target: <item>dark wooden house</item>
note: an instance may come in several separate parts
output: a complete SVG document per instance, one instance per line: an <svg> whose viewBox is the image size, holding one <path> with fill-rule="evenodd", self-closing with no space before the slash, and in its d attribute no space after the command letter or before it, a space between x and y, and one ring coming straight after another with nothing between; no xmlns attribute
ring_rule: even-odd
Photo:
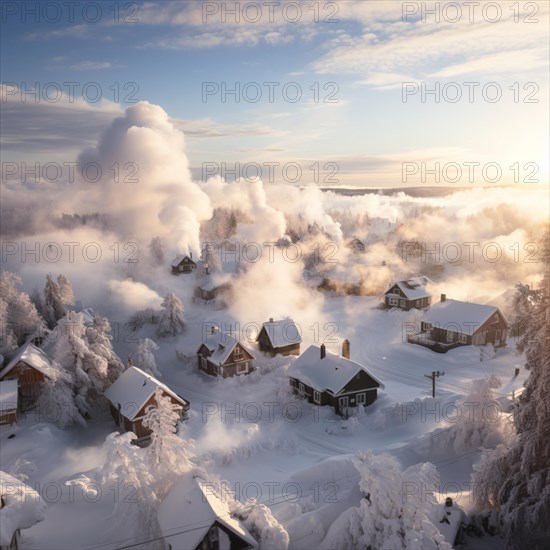
<svg viewBox="0 0 550 550"><path fill-rule="evenodd" d="M227 500L223 494L219 494L219 483L209 482L197 477L193 477L189 474L177 483L160 505L158 511L158 520L165 542L170 550L243 550L257 548L258 544L239 518L230 511ZM181 529L182 525L193 525L192 529Z"/></svg>
<svg viewBox="0 0 550 550"><path fill-rule="evenodd" d="M211 274L207 274L203 277L201 279L195 288L195 298L204 302L208 302L212 301L226 293L231 289L231 275L224 273L213 273Z"/></svg>
<svg viewBox="0 0 550 550"><path fill-rule="evenodd" d="M385 293L385 303L388 308L396 307L405 310L409 310L412 308L420 309L428 307L431 303L432 295L428 289L429 285L433 284L429 278L424 276L421 276L395 282Z"/></svg>
<svg viewBox="0 0 550 550"><path fill-rule="evenodd" d="M186 274L192 273L196 269L197 265L196 263L192 258L192 252L188 255L177 255L171 263L172 274L178 275L183 273Z"/></svg>
<svg viewBox="0 0 550 550"><path fill-rule="evenodd" d="M41 385L46 377L54 378L54 371L50 359L44 351L30 342L27 342L19 348L14 356L11 360L0 372L0 380L17 380L20 406L24 410L33 405L40 394L41 390Z"/></svg>
<svg viewBox="0 0 550 550"><path fill-rule="evenodd" d="M349 415L349 409L359 405L368 406L376 400L378 388L384 389L384 385L362 365L351 360L349 342L345 340L342 347L342 357L327 351L324 344L319 347L313 344L301 355L295 361L288 370L291 388L298 396L320 406L327 405L334 407L336 414Z"/></svg>
<svg viewBox="0 0 550 550"><path fill-rule="evenodd" d="M497 347L506 345L508 333L508 323L504 316L496 306L485 305L449 299L442 293L440 302L430 307L421 322L419 333L407 337L409 342L422 345L438 352L445 352L453 348L466 345L484 345L490 343Z"/></svg>
<svg viewBox="0 0 550 550"><path fill-rule="evenodd" d="M260 350L273 356L280 354L285 356L292 355L300 355L300 345L302 341L300 332L293 320L288 318L275 321L270 317L269 322L264 322L256 340Z"/></svg>
<svg viewBox="0 0 550 550"><path fill-rule="evenodd" d="M248 374L254 370L253 364L254 356L238 341L228 334L222 331L217 331L208 335L205 340L199 347L197 351L198 366L200 370L210 375L226 378L238 375Z"/></svg>
<svg viewBox="0 0 550 550"><path fill-rule="evenodd" d="M0 382L0 425L9 425L17 422L18 400L18 389L17 380L5 380Z"/></svg>
<svg viewBox="0 0 550 550"><path fill-rule="evenodd" d="M354 237L347 243L347 247L351 249L353 251L357 253L364 253L366 249L365 245L361 240L356 237Z"/></svg>
<svg viewBox="0 0 550 550"><path fill-rule="evenodd" d="M159 387L162 391L163 396L170 398L173 403L181 407L181 419L185 418L190 406L190 402L176 394L167 386L155 378L136 367L130 366L120 376L104 393L105 397L109 400L111 407L111 413L117 425L122 432L131 431L138 437L138 442L145 442L150 436L150 430L143 426L143 419L149 406L155 405L155 392Z"/></svg>

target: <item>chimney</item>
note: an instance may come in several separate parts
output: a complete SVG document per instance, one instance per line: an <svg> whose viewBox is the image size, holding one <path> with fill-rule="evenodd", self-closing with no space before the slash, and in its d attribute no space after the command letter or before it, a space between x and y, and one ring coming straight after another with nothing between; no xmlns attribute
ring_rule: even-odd
<svg viewBox="0 0 550 550"><path fill-rule="evenodd" d="M132 357L128 357L127 364L127 368L129 368L133 366L133 362L131 358Z"/></svg>
<svg viewBox="0 0 550 550"><path fill-rule="evenodd" d="M342 357L347 358L345 359L350 359L350 343L348 339L345 339L342 343Z"/></svg>
<svg viewBox="0 0 550 550"><path fill-rule="evenodd" d="M320 347L320 359L324 359L326 355L326 348L324 342Z"/></svg>
<svg viewBox="0 0 550 550"><path fill-rule="evenodd" d="M273 318L269 318L269 323L273 323Z"/></svg>
<svg viewBox="0 0 550 550"><path fill-rule="evenodd" d="M209 267L208 263L205 263L204 266L205 270L205 274L208 275L209 273Z"/></svg>
<svg viewBox="0 0 550 550"><path fill-rule="evenodd" d="M441 294L441 298L440 300L441 302L445 302L446 300L446 294Z"/></svg>
<svg viewBox="0 0 550 550"><path fill-rule="evenodd" d="M192 259L192 252L189 253L189 258Z"/></svg>

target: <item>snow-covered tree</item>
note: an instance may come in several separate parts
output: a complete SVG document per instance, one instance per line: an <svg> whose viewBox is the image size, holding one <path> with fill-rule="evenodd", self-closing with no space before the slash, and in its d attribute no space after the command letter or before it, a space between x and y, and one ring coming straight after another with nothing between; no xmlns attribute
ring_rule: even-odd
<svg viewBox="0 0 550 550"><path fill-rule="evenodd" d="M183 332L185 326L184 317L184 307L180 299L172 292L168 292L162 303L162 308L157 329L157 334L159 337L174 336Z"/></svg>
<svg viewBox="0 0 550 550"><path fill-rule="evenodd" d="M259 503L254 499L249 499L245 505L236 500L229 500L228 505L230 512L242 520L245 526L259 543L259 549L267 549L287 550L289 542L289 535L283 526L277 521L268 507L263 504Z"/></svg>
<svg viewBox="0 0 550 550"><path fill-rule="evenodd" d="M33 290L30 295L30 298L40 316L43 316L43 304L42 297L38 289L37 288L33 288Z"/></svg>
<svg viewBox="0 0 550 550"><path fill-rule="evenodd" d="M59 288L62 304L66 306L71 306L75 304L75 299L71 283L63 274L60 274L57 279L57 283Z"/></svg>
<svg viewBox="0 0 550 550"><path fill-rule="evenodd" d="M56 324L62 317L66 315L67 311L63 302L63 298L59 286L49 274L47 278L44 290L44 317L50 329L54 328Z"/></svg>
<svg viewBox="0 0 550 550"><path fill-rule="evenodd" d="M166 496L175 477L191 470L193 466L190 460L191 454L185 441L177 436L177 425L180 420L181 406L173 403L169 396L164 397L161 389L157 388L154 397L154 404L147 407L143 422L143 426L151 430L151 442L146 451L151 471L155 478L155 491L160 500Z"/></svg>
<svg viewBox="0 0 550 550"><path fill-rule="evenodd" d="M132 356L135 366L157 378L162 376L157 367L154 352L158 350L159 346L152 340L148 338L139 339L139 342Z"/></svg>
<svg viewBox="0 0 550 550"><path fill-rule="evenodd" d="M120 359L113 349L112 344L111 326L107 318L96 315L92 326L86 328L86 338L93 353L103 358L107 361L107 377L110 382L114 382L120 375L124 369L124 366Z"/></svg>
<svg viewBox="0 0 550 550"><path fill-rule="evenodd" d="M482 510L488 505L497 510L504 535L510 548L528 548L535 550L548 548L548 519L550 515L550 278L547 271L539 294L530 297L524 306L529 308L525 314L524 333L518 345L519 351L525 352L526 362L525 366L530 372L524 391L520 397L514 415L517 436L506 452L501 447L486 455L474 474L474 482L483 485L490 481L498 488L495 495L481 498L477 502ZM547 266L550 262L549 246L550 236L547 232L542 241L541 259Z"/></svg>
<svg viewBox="0 0 550 550"><path fill-rule="evenodd" d="M157 236L151 239L149 246L149 250L151 261L153 266L163 265L165 261L165 254L164 249L161 238Z"/></svg>
<svg viewBox="0 0 550 550"><path fill-rule="evenodd" d="M0 353L8 355L19 345L23 344L27 336L43 329L44 327L44 322L30 298L28 294L19 291L18 288L21 284L21 279L16 275L10 272L3 272L0 276Z"/></svg>
<svg viewBox="0 0 550 550"><path fill-rule="evenodd" d="M215 243L208 242L203 244L202 258L203 262L208 266L209 273L213 273L221 271L222 265L220 257L216 249Z"/></svg>
<svg viewBox="0 0 550 550"><path fill-rule="evenodd" d="M430 519L437 505L434 497L428 490L434 490L439 481L437 471L434 465L429 463L418 464L403 471L395 458L388 454L374 455L370 450L354 457L353 462L361 476L359 486L364 497L358 507L353 507L343 512L330 527L320 547L329 550L356 548L388 549L423 548L451 550L451 546Z"/></svg>

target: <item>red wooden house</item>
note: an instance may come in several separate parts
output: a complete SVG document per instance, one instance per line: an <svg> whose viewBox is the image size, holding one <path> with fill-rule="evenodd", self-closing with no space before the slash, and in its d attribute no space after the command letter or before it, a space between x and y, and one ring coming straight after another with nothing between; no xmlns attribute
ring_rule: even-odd
<svg viewBox="0 0 550 550"><path fill-rule="evenodd" d="M183 419L190 407L189 401L176 394L167 386L155 378L136 367L132 366L121 374L119 378L106 390L104 394L111 404L111 413L117 425L123 432L132 431L138 438L138 442L146 442L151 432L143 426L143 419L149 406L155 404L154 394L157 388L161 389L164 397L168 396L174 404L181 406L181 418Z"/></svg>
<svg viewBox="0 0 550 550"><path fill-rule="evenodd" d="M192 272L196 269L197 265L192 258L192 252L188 255L179 255L174 258L171 263L172 274L178 275L182 273L188 274Z"/></svg>
<svg viewBox="0 0 550 550"><path fill-rule="evenodd" d="M385 303L388 308L397 307L406 310L413 308L419 309L428 307L431 303L432 295L428 289L429 285L433 284L429 278L424 276L420 276L405 280L397 281L385 292Z"/></svg>

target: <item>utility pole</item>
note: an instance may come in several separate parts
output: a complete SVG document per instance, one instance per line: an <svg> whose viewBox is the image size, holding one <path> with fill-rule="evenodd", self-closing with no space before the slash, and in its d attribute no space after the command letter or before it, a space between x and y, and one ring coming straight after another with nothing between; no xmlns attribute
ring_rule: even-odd
<svg viewBox="0 0 550 550"><path fill-rule="evenodd" d="M432 380L432 397L435 398L435 381L436 377L444 376L444 372L437 371L433 371L430 375L423 375L427 378Z"/></svg>

